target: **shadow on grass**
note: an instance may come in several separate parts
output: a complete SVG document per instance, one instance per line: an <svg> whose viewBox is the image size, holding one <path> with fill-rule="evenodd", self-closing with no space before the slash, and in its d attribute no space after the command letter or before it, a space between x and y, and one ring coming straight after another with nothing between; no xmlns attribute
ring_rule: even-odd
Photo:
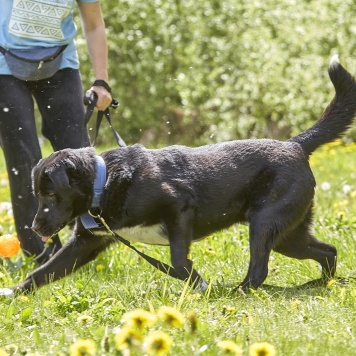
<svg viewBox="0 0 356 356"><path fill-rule="evenodd" d="M256 290L251 289L248 291L244 291L235 287L237 285L227 284L216 284L211 287L210 297L215 298L224 297L228 296L232 298L245 297L260 293L268 293L271 297L276 296L278 297L282 295L286 297L294 298L299 295L308 292L311 294L319 295L328 290L329 284L320 278L298 285L290 287L286 287L264 284ZM336 277L331 281L333 281L332 285L346 286L350 284L356 284L356 277Z"/></svg>

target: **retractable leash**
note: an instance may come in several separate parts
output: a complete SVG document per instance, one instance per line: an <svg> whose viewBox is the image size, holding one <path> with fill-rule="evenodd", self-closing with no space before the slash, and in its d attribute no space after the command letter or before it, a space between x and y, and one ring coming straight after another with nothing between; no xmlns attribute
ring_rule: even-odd
<svg viewBox="0 0 356 356"><path fill-rule="evenodd" d="M104 160L100 156L96 156L96 169L97 175L94 182L94 194L91 206L87 213L83 214L80 218L83 225L89 231L92 229L105 227L110 234L116 239L133 250L154 267L164 273L169 275L174 278L181 280L186 280L179 275L173 267L145 254L134 247L130 242L119 235L109 227L104 219L101 215L100 203L106 181L106 168ZM103 116L105 116L108 122L116 140L119 146L124 147L128 146L113 127L111 121L109 107L104 111L98 111L96 123L96 131L93 146L95 145L95 142L98 135L100 126ZM89 89L84 96L84 103L87 107L87 111L85 117L85 124L87 125L94 111L96 103L98 98L96 93ZM110 107L116 108L120 105L117 100L113 99ZM99 211L96 215L95 211Z"/></svg>

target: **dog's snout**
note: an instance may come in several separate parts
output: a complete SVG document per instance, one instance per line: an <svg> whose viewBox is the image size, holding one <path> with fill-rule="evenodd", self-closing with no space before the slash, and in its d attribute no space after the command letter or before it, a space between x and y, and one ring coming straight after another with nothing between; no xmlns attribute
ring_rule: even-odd
<svg viewBox="0 0 356 356"><path fill-rule="evenodd" d="M29 227L31 228L31 230L38 234L38 230L39 231L38 227L34 226Z"/></svg>
<svg viewBox="0 0 356 356"><path fill-rule="evenodd" d="M40 224L36 221L36 218L35 218L32 223L32 226L30 228L31 230L39 235L40 228Z"/></svg>

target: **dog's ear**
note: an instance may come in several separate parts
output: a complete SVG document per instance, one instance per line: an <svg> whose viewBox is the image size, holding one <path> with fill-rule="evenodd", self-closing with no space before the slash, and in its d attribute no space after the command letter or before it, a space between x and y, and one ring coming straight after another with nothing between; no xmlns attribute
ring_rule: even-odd
<svg viewBox="0 0 356 356"><path fill-rule="evenodd" d="M47 169L46 169L45 173L54 185L62 189L65 188L70 188L70 171L74 170L75 168L75 164L68 159L67 159L59 163Z"/></svg>

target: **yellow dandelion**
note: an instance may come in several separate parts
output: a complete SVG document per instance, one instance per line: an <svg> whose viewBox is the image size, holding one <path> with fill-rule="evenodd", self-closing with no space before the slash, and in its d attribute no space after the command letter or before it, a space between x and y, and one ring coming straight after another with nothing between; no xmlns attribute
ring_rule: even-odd
<svg viewBox="0 0 356 356"><path fill-rule="evenodd" d="M105 269L105 266L101 264L97 264L99 265L96 265L96 271L99 272L100 272Z"/></svg>
<svg viewBox="0 0 356 356"><path fill-rule="evenodd" d="M145 327L152 326L156 320L156 316L153 314L149 312L142 309L138 309L131 311L124 314L122 319L127 325L131 327L135 327L139 329L144 329Z"/></svg>
<svg viewBox="0 0 356 356"><path fill-rule="evenodd" d="M16 298L19 300L23 302L28 302L29 300L30 299L26 296L24 295L20 295Z"/></svg>
<svg viewBox="0 0 356 356"><path fill-rule="evenodd" d="M167 355L170 351L172 345L172 341L168 334L165 333L161 331L155 331L146 337L144 345L145 347L146 352L150 355L160 356Z"/></svg>
<svg viewBox="0 0 356 356"><path fill-rule="evenodd" d="M336 283L338 282L334 279L332 279L327 282L327 287L330 287Z"/></svg>
<svg viewBox="0 0 356 356"><path fill-rule="evenodd" d="M227 314L236 314L237 310L235 307L227 306L229 307L224 306L222 312L224 315Z"/></svg>
<svg viewBox="0 0 356 356"><path fill-rule="evenodd" d="M301 303L301 301L296 299L297 300L293 300L291 303L291 308L294 309L298 308Z"/></svg>
<svg viewBox="0 0 356 356"><path fill-rule="evenodd" d="M94 341L90 339L86 339L86 340L79 339L74 343L70 345L70 356L94 356L96 353L96 345Z"/></svg>
<svg viewBox="0 0 356 356"><path fill-rule="evenodd" d="M9 354L2 348L0 348L0 356L9 356Z"/></svg>
<svg viewBox="0 0 356 356"><path fill-rule="evenodd" d="M243 353L242 348L237 344L233 341L229 340L224 340L226 341L221 341L217 343L218 348L220 348L223 353L234 355L242 355Z"/></svg>
<svg viewBox="0 0 356 356"><path fill-rule="evenodd" d="M267 342L262 342L258 343L255 343L250 346L249 351L249 355L252 356L272 356L276 355L276 351L274 346L271 344Z"/></svg>
<svg viewBox="0 0 356 356"><path fill-rule="evenodd" d="M200 300L202 298L202 294L200 293L193 293L195 294L190 294L186 296L186 299L189 301Z"/></svg>
<svg viewBox="0 0 356 356"><path fill-rule="evenodd" d="M130 349L137 346L141 345L142 339L142 335L136 330L128 326L122 328L119 332L115 334L114 338L115 344L117 350L122 351L126 349Z"/></svg>
<svg viewBox="0 0 356 356"><path fill-rule="evenodd" d="M87 324L91 322L92 321L92 317L87 315L81 315L77 318L77 322L84 324Z"/></svg>
<svg viewBox="0 0 356 356"><path fill-rule="evenodd" d="M158 317L166 323L171 326L176 328L180 328L183 327L184 323L185 320L183 315L176 309L171 307L164 306L159 309L158 313Z"/></svg>

